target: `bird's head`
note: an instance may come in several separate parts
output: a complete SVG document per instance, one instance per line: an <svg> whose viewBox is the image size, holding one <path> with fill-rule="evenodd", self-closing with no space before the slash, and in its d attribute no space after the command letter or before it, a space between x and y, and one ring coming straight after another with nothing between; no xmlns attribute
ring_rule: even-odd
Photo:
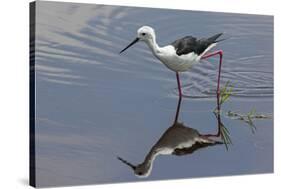
<svg viewBox="0 0 281 189"><path fill-rule="evenodd" d="M148 26L143 26L137 30L137 38L138 36L139 40L146 41L153 40L155 38L155 34L154 29Z"/></svg>
<svg viewBox="0 0 281 189"><path fill-rule="evenodd" d="M121 51L119 52L121 53L123 52L130 47L139 41L150 42L148 41L153 42L151 41L155 40L155 33L153 28L148 26L144 26L140 27L137 31L137 37L126 47Z"/></svg>
<svg viewBox="0 0 281 189"><path fill-rule="evenodd" d="M134 173L137 177L144 178L149 176L151 172L152 167L151 164L142 163L138 165L137 165L134 171Z"/></svg>
<svg viewBox="0 0 281 189"><path fill-rule="evenodd" d="M136 166L127 161L120 157L117 158L123 163L130 167L134 172L134 174L138 177L142 178L146 177L150 175L151 169L152 167L150 163L149 164L145 163L142 163Z"/></svg>

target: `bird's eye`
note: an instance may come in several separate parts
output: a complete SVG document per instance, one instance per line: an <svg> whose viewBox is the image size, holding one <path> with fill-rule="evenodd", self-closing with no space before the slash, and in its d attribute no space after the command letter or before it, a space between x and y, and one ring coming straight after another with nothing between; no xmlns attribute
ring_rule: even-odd
<svg viewBox="0 0 281 189"><path fill-rule="evenodd" d="M141 33L143 37L144 35L145 37L146 33L142 33Z"/></svg>

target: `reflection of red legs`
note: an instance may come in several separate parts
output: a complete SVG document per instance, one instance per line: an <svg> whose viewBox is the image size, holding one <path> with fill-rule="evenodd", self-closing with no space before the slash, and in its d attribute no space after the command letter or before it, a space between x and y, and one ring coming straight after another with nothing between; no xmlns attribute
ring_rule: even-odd
<svg viewBox="0 0 281 189"><path fill-rule="evenodd" d="M217 124L218 130L216 134L206 134L200 136L209 137L219 137L221 133L221 128L222 124L221 120L220 113L216 113L218 114L215 114L217 119Z"/></svg>
<svg viewBox="0 0 281 189"><path fill-rule="evenodd" d="M177 71L176 74L178 89L179 97L178 102L177 109L175 117L174 124L177 123L178 118L181 104L182 96L181 85L180 81L179 74Z"/></svg>
<svg viewBox="0 0 281 189"><path fill-rule="evenodd" d="M219 61L219 70L217 82L217 92L216 90L217 96L217 107L218 111L220 110L220 106L219 102L220 98L220 81L221 69L222 63L223 51L221 50L220 50L204 55L204 56L200 58L202 59L206 59L213 56L218 55L219 55L220 60Z"/></svg>
<svg viewBox="0 0 281 189"><path fill-rule="evenodd" d="M174 122L175 125L177 123L180 110L181 102L182 98L183 97L179 96L177 108L175 117Z"/></svg>

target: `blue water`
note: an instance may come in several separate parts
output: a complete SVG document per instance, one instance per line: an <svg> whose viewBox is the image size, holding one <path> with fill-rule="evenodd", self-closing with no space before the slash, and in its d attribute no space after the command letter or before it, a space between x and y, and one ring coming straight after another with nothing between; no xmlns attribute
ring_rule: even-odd
<svg viewBox="0 0 281 189"><path fill-rule="evenodd" d="M36 177L38 186L54 186L151 180L246 174L267 173L273 171L273 119L255 120L256 131L253 135L247 123L229 118L223 113L222 121L229 131L233 143L227 151L224 145L220 145L202 149L186 156L160 156L156 159L150 176L144 179L137 178L127 166L118 161L116 157L120 156L135 164L141 163L149 150L167 128L173 124L178 99L175 74L155 59L144 43L138 43L119 56L119 52L135 38L136 30L143 25L150 25L155 29L159 46L168 44L178 38L188 35L204 37L223 32L229 39L222 42L215 48L224 50L222 73L222 86L229 80L233 88L233 96L221 107L224 113L229 110L247 114L254 107L258 113L273 114L273 17L269 16L217 13L111 6L37 1L36 32ZM183 99L179 119L184 124L197 130L201 133L212 133L217 131L217 120L212 112L216 104L215 93L218 61L215 57L195 66L188 72L181 74L183 92L187 97Z"/></svg>

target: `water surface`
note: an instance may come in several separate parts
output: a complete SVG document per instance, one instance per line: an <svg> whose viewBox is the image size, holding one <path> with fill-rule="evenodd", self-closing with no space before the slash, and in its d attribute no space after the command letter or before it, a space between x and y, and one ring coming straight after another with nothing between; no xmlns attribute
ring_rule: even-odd
<svg viewBox="0 0 281 189"><path fill-rule="evenodd" d="M116 156L122 156L134 163L141 162L151 147L168 127L173 124L178 99L175 74L155 59L144 43L138 43L120 56L119 52L135 37L137 29L143 25L150 25L156 30L158 45L165 45L180 37L187 35L204 37L223 32L229 39L219 44L215 49L223 49L224 53L222 71L222 86L228 81L233 85L234 93L229 102L225 103L222 108L224 112L229 110L246 113L255 108L257 112L273 114L273 17L269 16L218 13L126 7L51 2L37 1L36 34L36 160L37 185L42 186L52 186L105 183L150 180L245 174L267 173L273 171L273 119L258 120L254 122L257 129L254 135L247 124L238 120L234 120L222 115L222 121L230 132L233 143L227 152L223 145L215 146L197 151L190 155L182 156L160 156L156 159L150 177L143 179L137 178L130 169L117 160ZM215 94L218 60L214 57L195 66L188 72L181 74L183 93L187 96L183 100L180 113L180 121L202 133L216 132L217 126L216 118L212 112L216 104Z"/></svg>

